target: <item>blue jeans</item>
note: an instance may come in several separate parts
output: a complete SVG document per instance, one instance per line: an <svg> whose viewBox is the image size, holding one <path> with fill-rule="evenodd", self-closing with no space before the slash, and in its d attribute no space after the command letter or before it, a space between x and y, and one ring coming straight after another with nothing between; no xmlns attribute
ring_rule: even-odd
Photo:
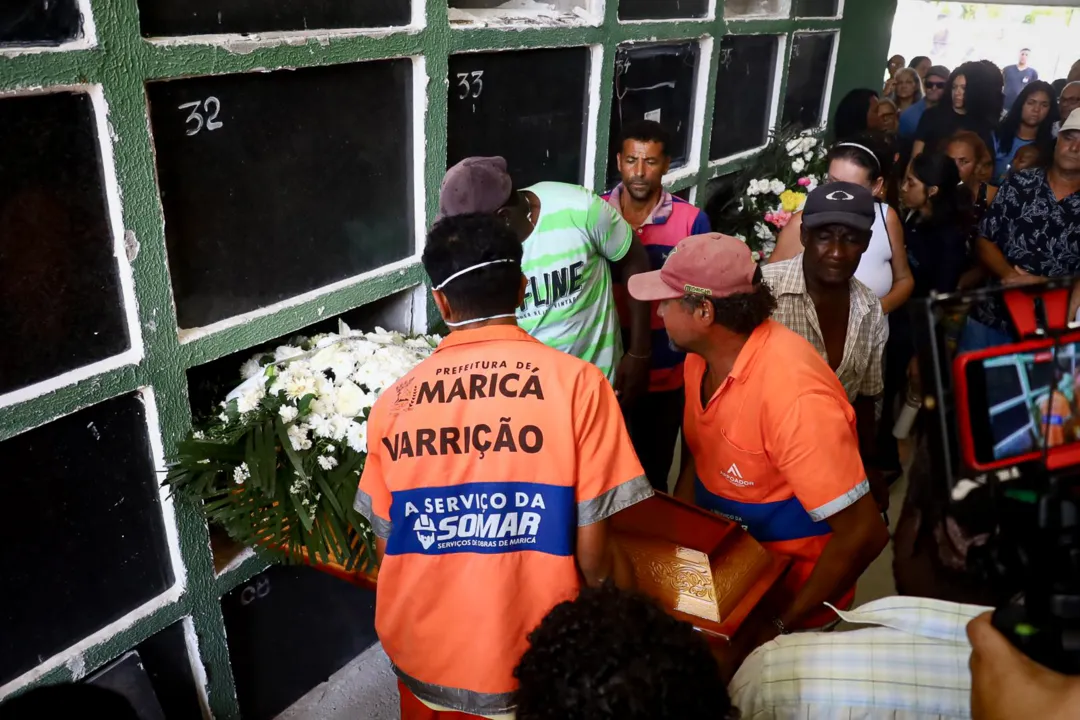
<svg viewBox="0 0 1080 720"><path fill-rule="evenodd" d="M1009 334L974 320L968 318L959 340L958 353L964 353L1009 344L1014 342Z"/></svg>

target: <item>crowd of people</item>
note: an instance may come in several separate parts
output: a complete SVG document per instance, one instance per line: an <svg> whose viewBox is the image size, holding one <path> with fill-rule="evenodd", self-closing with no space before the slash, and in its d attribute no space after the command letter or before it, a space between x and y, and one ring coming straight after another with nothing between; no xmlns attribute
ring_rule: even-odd
<svg viewBox="0 0 1080 720"><path fill-rule="evenodd" d="M557 182L518 187L502 158L470 158L449 169L441 188L439 219L429 234L423 257L436 304L452 332L429 359L380 398L369 420L369 453L355 508L373 524L380 563L377 631L397 671L404 718L674 718L742 712L753 718L803 717L808 711L876 717L969 710L972 680L965 665L973 647L961 630L971 620L972 639L995 644L994 630L978 617L1000 598L933 585L936 551L924 541L935 522L916 501L904 503L896 575L924 599L884 600L850 612L856 581L887 543L888 486L901 472L891 421L917 356L907 307L931 293L1080 273L1080 111L1061 116L1080 83L1066 83L1060 92L1026 75L1009 112L1001 112L1012 78L981 62L950 70L921 57L895 69L886 95L859 89L843 99L834 122L827 177L783 230L769 263L758 266L744 242L712 230L705 214L663 189L670 139L662 125L648 120L625 128L618 160L622 183L605 195ZM772 616L746 628L720 653L710 654L702 637L632 592L635 573L609 528L615 514L669 489L677 498L738 522L763 546L791 560ZM976 348L1011 340L1005 316L992 306L967 321L963 342ZM878 627L833 634L837 615ZM926 684L906 668L935 668L936 683Z"/></svg>
<svg viewBox="0 0 1080 720"><path fill-rule="evenodd" d="M935 519L914 501L904 503L896 576L927 599L850 609L856 580L887 543L888 486L901 472L891 423L917 358L908 306L931 293L1080 274L1080 82L1069 80L1057 90L1027 70L1026 57L1004 73L983 61L948 70L925 58L896 63L885 91L855 90L842 100L833 124L827 176L781 233L770 261L758 267L745 243L712 230L705 214L663 189L670 143L663 126L649 120L625 128L618 160L622 182L605 196L558 182L518 187L501 158L470 158L448 170L423 258L439 309L452 332L433 356L378 401L369 420L369 455L355 505L375 528L380 569L377 629L398 674L405 717L654 718L728 714L733 704L753 718L802 717L809 707L879 717L948 707L968 713L970 643L959 630L1000 598L933 587L935 550L924 541ZM720 663L708 660L704 640L633 594L634 573L609 528L613 515L670 487L675 497L738 522L765 547L792 560L775 613L728 645ZM1003 309L988 305L967 320L961 345L974 348L1013 341ZM939 667L938 683L922 687L898 667ZM880 627L830 634L838 615ZM976 619L971 636L993 643L992 630ZM717 683L739 668L727 694Z"/></svg>
<svg viewBox="0 0 1080 720"><path fill-rule="evenodd" d="M712 230L706 214L663 189L671 139L661 124L647 120L625 128L618 160L622 182L607 195L552 181L520 188L501 157L469 158L448 170L422 258L438 310L451 331L431 356L379 398L368 421L368 455L354 505L374 529L379 566L376 629L398 677L403 718L621 719L864 717L1017 717L1017 708L1039 708L1039 718L1065 717L1080 688L1020 655L992 628L983 613L1002 599L983 591L936 542L950 531L921 498L932 481L924 447L918 451L895 540L897 586L905 594L851 610L856 581L887 543L888 484L901 473L892 421L917 355L907 308L930 293L1080 275L1080 62L1059 88L1038 80L1024 56L1004 73L984 61L949 70L926 58L892 58L886 92L861 88L846 95L833 118L827 177L782 232L769 262L758 266L744 242ZM669 489L677 498L735 521L766 548L791 560L772 613L717 652L693 629L634 592L635 572L610 530L614 515ZM967 319L959 344L970 350L1014 341L1004 309L988 303ZM1020 693L1001 693L1010 673L1030 681ZM831 633L839 618L874 627Z"/></svg>

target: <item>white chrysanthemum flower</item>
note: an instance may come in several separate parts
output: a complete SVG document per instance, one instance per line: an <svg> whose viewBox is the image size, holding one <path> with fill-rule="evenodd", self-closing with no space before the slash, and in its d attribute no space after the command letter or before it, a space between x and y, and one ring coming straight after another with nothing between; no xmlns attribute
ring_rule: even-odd
<svg viewBox="0 0 1080 720"><path fill-rule="evenodd" d="M300 411L295 406L289 405L283 405L279 408L278 412L283 422L288 423L296 419Z"/></svg>
<svg viewBox="0 0 1080 720"><path fill-rule="evenodd" d="M775 250L776 244L775 240L769 240L762 243L762 254L767 260Z"/></svg>
<svg viewBox="0 0 1080 720"><path fill-rule="evenodd" d="M314 384L316 394L320 397L324 397L330 395L334 392L334 382L332 381L320 372L314 376L315 380Z"/></svg>
<svg viewBox="0 0 1080 720"><path fill-rule="evenodd" d="M218 419L223 423L228 423L229 421L229 417L226 412L225 414L224 412L218 415Z"/></svg>
<svg viewBox="0 0 1080 720"><path fill-rule="evenodd" d="M291 399L297 400L309 394L315 394L316 385L314 376L308 373L300 373L294 372L288 374L284 380L284 390L287 397Z"/></svg>
<svg viewBox="0 0 1080 720"><path fill-rule="evenodd" d="M330 444L325 447L325 452L330 453L332 453L336 451L336 447L334 445Z"/></svg>
<svg viewBox="0 0 1080 720"><path fill-rule="evenodd" d="M813 176L810 176L810 184L806 187L807 194L814 191L819 185L819 181L817 177Z"/></svg>
<svg viewBox="0 0 1080 720"><path fill-rule="evenodd" d="M310 413L316 415L330 415L333 411L333 396L331 395L326 396L326 397L314 400L310 403L309 408Z"/></svg>
<svg viewBox="0 0 1080 720"><path fill-rule="evenodd" d="M251 412L257 409L261 401L266 394L262 387L253 387L241 394L237 399L237 410L242 414Z"/></svg>
<svg viewBox="0 0 1080 720"><path fill-rule="evenodd" d="M303 351L299 348L287 345L283 345L276 348L274 353L275 361L280 362L303 354Z"/></svg>
<svg viewBox="0 0 1080 720"><path fill-rule="evenodd" d="M310 449L311 445L311 441L308 437L308 427L305 423L298 425L293 425L288 428L287 433L292 448L296 451Z"/></svg>
<svg viewBox="0 0 1080 720"><path fill-rule="evenodd" d="M337 388L334 400L334 409L336 413L350 418L359 416L365 408L370 406L372 402L368 395L361 390L359 386L350 381L346 380Z"/></svg>
<svg viewBox="0 0 1080 720"><path fill-rule="evenodd" d="M356 452L367 452L367 424L363 423L351 422L346 433L345 439L350 448Z"/></svg>
<svg viewBox="0 0 1080 720"><path fill-rule="evenodd" d="M791 168L793 172L797 174L802 172L806 167L805 163L802 159L798 158L792 162Z"/></svg>
<svg viewBox="0 0 1080 720"><path fill-rule="evenodd" d="M804 156L804 161L808 163L812 161L814 157L814 153L812 151L808 151Z"/></svg>
<svg viewBox="0 0 1080 720"><path fill-rule="evenodd" d="M773 233L767 225L761 222L755 223L755 235L762 240L773 240Z"/></svg>
<svg viewBox="0 0 1080 720"><path fill-rule="evenodd" d="M770 192L771 190L772 194L779 195L783 193L786 189L785 185L781 180L775 179L771 181Z"/></svg>
<svg viewBox="0 0 1080 720"><path fill-rule="evenodd" d="M329 471L338 465L338 461L333 456L322 455L317 458L318 465L324 470Z"/></svg>
<svg viewBox="0 0 1080 720"><path fill-rule="evenodd" d="M752 251L751 255L752 259L754 262L758 262L761 260L762 256L760 252L756 251Z"/></svg>
<svg viewBox="0 0 1080 720"><path fill-rule="evenodd" d="M263 367L259 361L259 356L248 359L241 367L240 373L243 379L247 380L258 375L262 372Z"/></svg>
<svg viewBox="0 0 1080 720"><path fill-rule="evenodd" d="M195 430L192 434L193 439L200 440L205 439L205 433L200 430Z"/></svg>
<svg viewBox="0 0 1080 720"><path fill-rule="evenodd" d="M248 465L245 462L234 468L233 477L235 484L242 484L245 480L250 478L250 473Z"/></svg>
<svg viewBox="0 0 1080 720"><path fill-rule="evenodd" d="M336 441L342 441L345 437L353 421L351 418L339 414L335 414L330 418L331 426L331 432L330 437Z"/></svg>
<svg viewBox="0 0 1080 720"><path fill-rule="evenodd" d="M324 438L328 438L332 437L332 425L330 419L323 415L312 414L306 417L306 421L310 428L312 433L317 437Z"/></svg>

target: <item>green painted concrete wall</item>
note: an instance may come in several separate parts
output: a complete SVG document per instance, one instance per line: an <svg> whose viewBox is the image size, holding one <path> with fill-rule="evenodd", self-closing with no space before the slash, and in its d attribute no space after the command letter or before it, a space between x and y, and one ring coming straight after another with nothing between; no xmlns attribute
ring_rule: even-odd
<svg viewBox="0 0 1080 720"><path fill-rule="evenodd" d="M725 22L722 0L717 1L716 20L619 24L615 0L609 0L601 26L530 29L450 29L445 0L425 0L426 26L385 36L313 37L294 44L239 43L231 47L211 46L196 39L183 43L148 42L140 38L136 0L90 0L97 33L97 46L87 49L0 54L0 92L57 86L101 85L108 104L116 171L123 197L123 227L138 242L138 253L131 262L145 353L142 362L0 409L0 441L105 399L146 387L154 388L166 456L191 425L185 372L190 368L295 331L317 321L419 285L426 279L419 265L327 293L313 299L182 344L176 326L143 84L154 79L331 64L387 57L424 56L429 80L426 89L424 190L429 221L437 210L437 191L446 163L448 55L459 51L600 45L604 49L595 158L596 190L605 177L615 49L620 42L714 38L707 92L698 172L674 183L673 191L695 186L702 201L709 180L738 168L742 162L708 163L719 39L726 34L774 34L788 37L787 54L794 31L841 31L833 101L853 86L874 86L881 80L895 0L847 0L842 19L773 19ZM239 716L219 598L266 567L257 558L222 576L215 576L205 523L196 508L184 505L175 508L188 586L182 596L82 654L89 673L179 619L190 616L197 632L201 658L209 678L208 697L213 714L223 718ZM72 679L71 669L63 664L34 681L47 683ZM782 99L787 73L780 79Z"/></svg>

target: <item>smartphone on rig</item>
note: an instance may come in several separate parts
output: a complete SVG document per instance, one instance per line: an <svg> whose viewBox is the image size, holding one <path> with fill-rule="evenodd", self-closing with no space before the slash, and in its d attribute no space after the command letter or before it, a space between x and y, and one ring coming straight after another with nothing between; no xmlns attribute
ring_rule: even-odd
<svg viewBox="0 0 1080 720"><path fill-rule="evenodd" d="M968 563L1005 598L994 614L994 625L1031 658L1062 673L1080 674L1080 327L1068 311L1074 290L1080 294L1080 281L1071 278L1023 288L1006 288L932 297L915 315L926 414L936 478L944 490L935 497L948 505L948 514L988 539L978 552L967 554ZM998 318L1007 311L1015 343L964 352L964 324L978 315L979 303L992 303Z"/></svg>

